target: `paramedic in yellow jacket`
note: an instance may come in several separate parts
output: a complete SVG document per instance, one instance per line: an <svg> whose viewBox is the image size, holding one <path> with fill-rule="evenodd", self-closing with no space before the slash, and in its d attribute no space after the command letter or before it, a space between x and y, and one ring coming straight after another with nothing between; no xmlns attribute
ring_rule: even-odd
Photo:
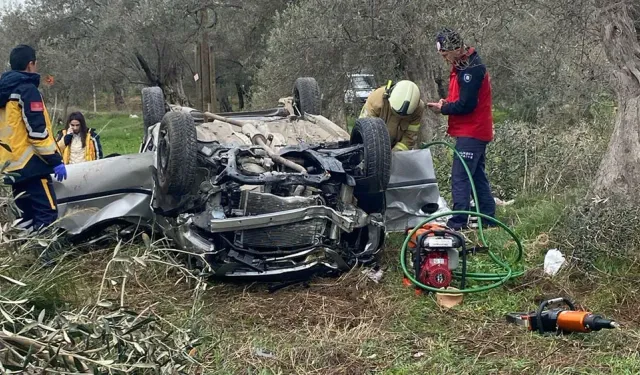
<svg viewBox="0 0 640 375"><path fill-rule="evenodd" d="M81 112L74 112L69 115L67 122L67 129L59 131L56 138L58 146L62 152L63 160L66 165L73 164L102 159L103 155L99 136L94 130L87 127L85 119Z"/></svg>
<svg viewBox="0 0 640 375"><path fill-rule="evenodd" d="M16 226L29 230L40 230L57 220L56 196L52 186L51 174L53 173L58 181L66 179L67 173L53 136L50 118L39 90L40 76L37 72L35 50L29 46L19 45L11 51L10 58L11 71L5 72L0 79L0 142L8 146L10 150L0 147L0 166L4 167L4 183L11 185L14 197L20 195L15 202L21 212L20 223Z"/></svg>
<svg viewBox="0 0 640 375"><path fill-rule="evenodd" d="M402 80L394 84L390 80L387 85L379 88L370 94L361 111L360 118L369 117L377 117L382 119L386 124L391 139L392 151L406 151L412 149L416 144L421 122L422 115L424 111L424 104L420 97L420 92L418 87L414 82L406 80Z"/></svg>

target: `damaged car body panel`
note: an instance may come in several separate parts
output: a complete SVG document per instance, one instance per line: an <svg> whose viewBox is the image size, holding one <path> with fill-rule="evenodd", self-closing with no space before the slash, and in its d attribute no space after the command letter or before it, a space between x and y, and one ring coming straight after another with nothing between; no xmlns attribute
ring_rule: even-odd
<svg viewBox="0 0 640 375"><path fill-rule="evenodd" d="M69 180L53 183L59 199L59 225L72 235L80 235L113 222L157 229L176 243L177 247L195 255L214 277L245 279L286 279L317 272L328 274L343 272L357 265L368 265L376 262L383 247L386 232L387 208L391 202L384 200L395 155L391 155L386 127L380 119L359 119L351 135L334 123L313 111L315 107L299 108L303 103L314 103L313 98L282 98L279 107L265 110L214 115L184 107L170 106L167 113L145 113L145 134L139 154L119 156L68 166ZM143 89L143 102L165 100L154 91L150 100ZM409 201L399 208L405 211Z"/></svg>
<svg viewBox="0 0 640 375"><path fill-rule="evenodd" d="M68 177L64 182L54 181L54 187L57 199L58 211L58 226L65 229L70 235L79 235L87 231L108 225L112 223L123 222L134 224L149 225L153 220L153 213L149 204L152 196L153 184L149 167L153 164L153 156L150 152L107 158L85 163L67 165Z"/></svg>

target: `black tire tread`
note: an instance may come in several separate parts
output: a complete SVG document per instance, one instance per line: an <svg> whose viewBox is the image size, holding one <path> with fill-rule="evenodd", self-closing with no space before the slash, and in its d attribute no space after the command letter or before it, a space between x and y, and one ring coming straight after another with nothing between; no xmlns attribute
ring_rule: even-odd
<svg viewBox="0 0 640 375"><path fill-rule="evenodd" d="M299 109L301 113L306 113L314 115L321 115L321 95L319 86L314 77L301 77L296 79L294 86L294 93L294 97L299 104ZM297 91L298 97L295 94Z"/></svg>
<svg viewBox="0 0 640 375"><path fill-rule="evenodd" d="M147 128L159 122L161 122L165 113L165 105L164 96L161 88L157 86L152 87L146 87L142 89L142 102L143 120L145 128Z"/></svg>
<svg viewBox="0 0 640 375"><path fill-rule="evenodd" d="M159 175L159 181L161 185L161 190L165 193L178 197L190 192L195 180L197 164L197 145L196 130L193 118L188 114L180 112L168 112L164 116L161 122L160 132L166 129L169 135L170 147L169 157L166 174L166 178L161 179ZM159 161L158 168L161 168Z"/></svg>
<svg viewBox="0 0 640 375"><path fill-rule="evenodd" d="M376 175L380 175L379 180L383 192L386 190L390 179L391 163L391 144L389 134L386 125L382 119L378 118L361 118L356 120L355 125L352 131L352 140L354 137L354 133L358 133L364 145L365 151L365 169L366 177L370 177Z"/></svg>

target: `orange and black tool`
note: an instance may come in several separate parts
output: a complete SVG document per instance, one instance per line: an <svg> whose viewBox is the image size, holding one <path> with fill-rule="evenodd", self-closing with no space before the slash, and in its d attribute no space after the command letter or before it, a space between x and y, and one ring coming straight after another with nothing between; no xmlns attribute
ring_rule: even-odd
<svg viewBox="0 0 640 375"><path fill-rule="evenodd" d="M515 313L507 314L506 318L507 322L525 326L530 331L536 331L541 334L558 333L587 333L604 329L610 329L619 328L619 324L613 321L587 311L582 311L576 310L575 305L569 300L565 298L556 298L549 300L543 301L536 311L527 313ZM550 304L565 303L569 308L569 310L561 308L546 309Z"/></svg>

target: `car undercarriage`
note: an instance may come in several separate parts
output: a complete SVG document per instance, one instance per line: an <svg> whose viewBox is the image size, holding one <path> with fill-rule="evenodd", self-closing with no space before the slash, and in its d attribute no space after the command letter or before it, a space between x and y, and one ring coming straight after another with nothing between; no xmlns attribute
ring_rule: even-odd
<svg viewBox="0 0 640 375"><path fill-rule="evenodd" d="M159 230L201 267L214 277L258 280L289 280L316 274L339 274L359 265L375 265L383 248L388 226L388 181L396 181L397 189L408 189L413 185L397 181L391 175L392 157L389 136L383 121L379 119L358 119L351 134L319 114L317 82L307 77L296 82L293 97L281 99L278 108L248 112L220 114L204 113L190 108L166 104L160 88L143 89L144 138L138 154L117 156L92 162L69 166L69 180L55 185L56 193L61 199L60 224L70 235L78 237L113 223L121 223ZM426 213L408 210L404 202L395 224L403 222L405 216L415 217ZM108 169L114 174L109 182L97 174ZM435 186L435 193L423 198L432 203L440 197ZM86 181L105 182L87 185Z"/></svg>

